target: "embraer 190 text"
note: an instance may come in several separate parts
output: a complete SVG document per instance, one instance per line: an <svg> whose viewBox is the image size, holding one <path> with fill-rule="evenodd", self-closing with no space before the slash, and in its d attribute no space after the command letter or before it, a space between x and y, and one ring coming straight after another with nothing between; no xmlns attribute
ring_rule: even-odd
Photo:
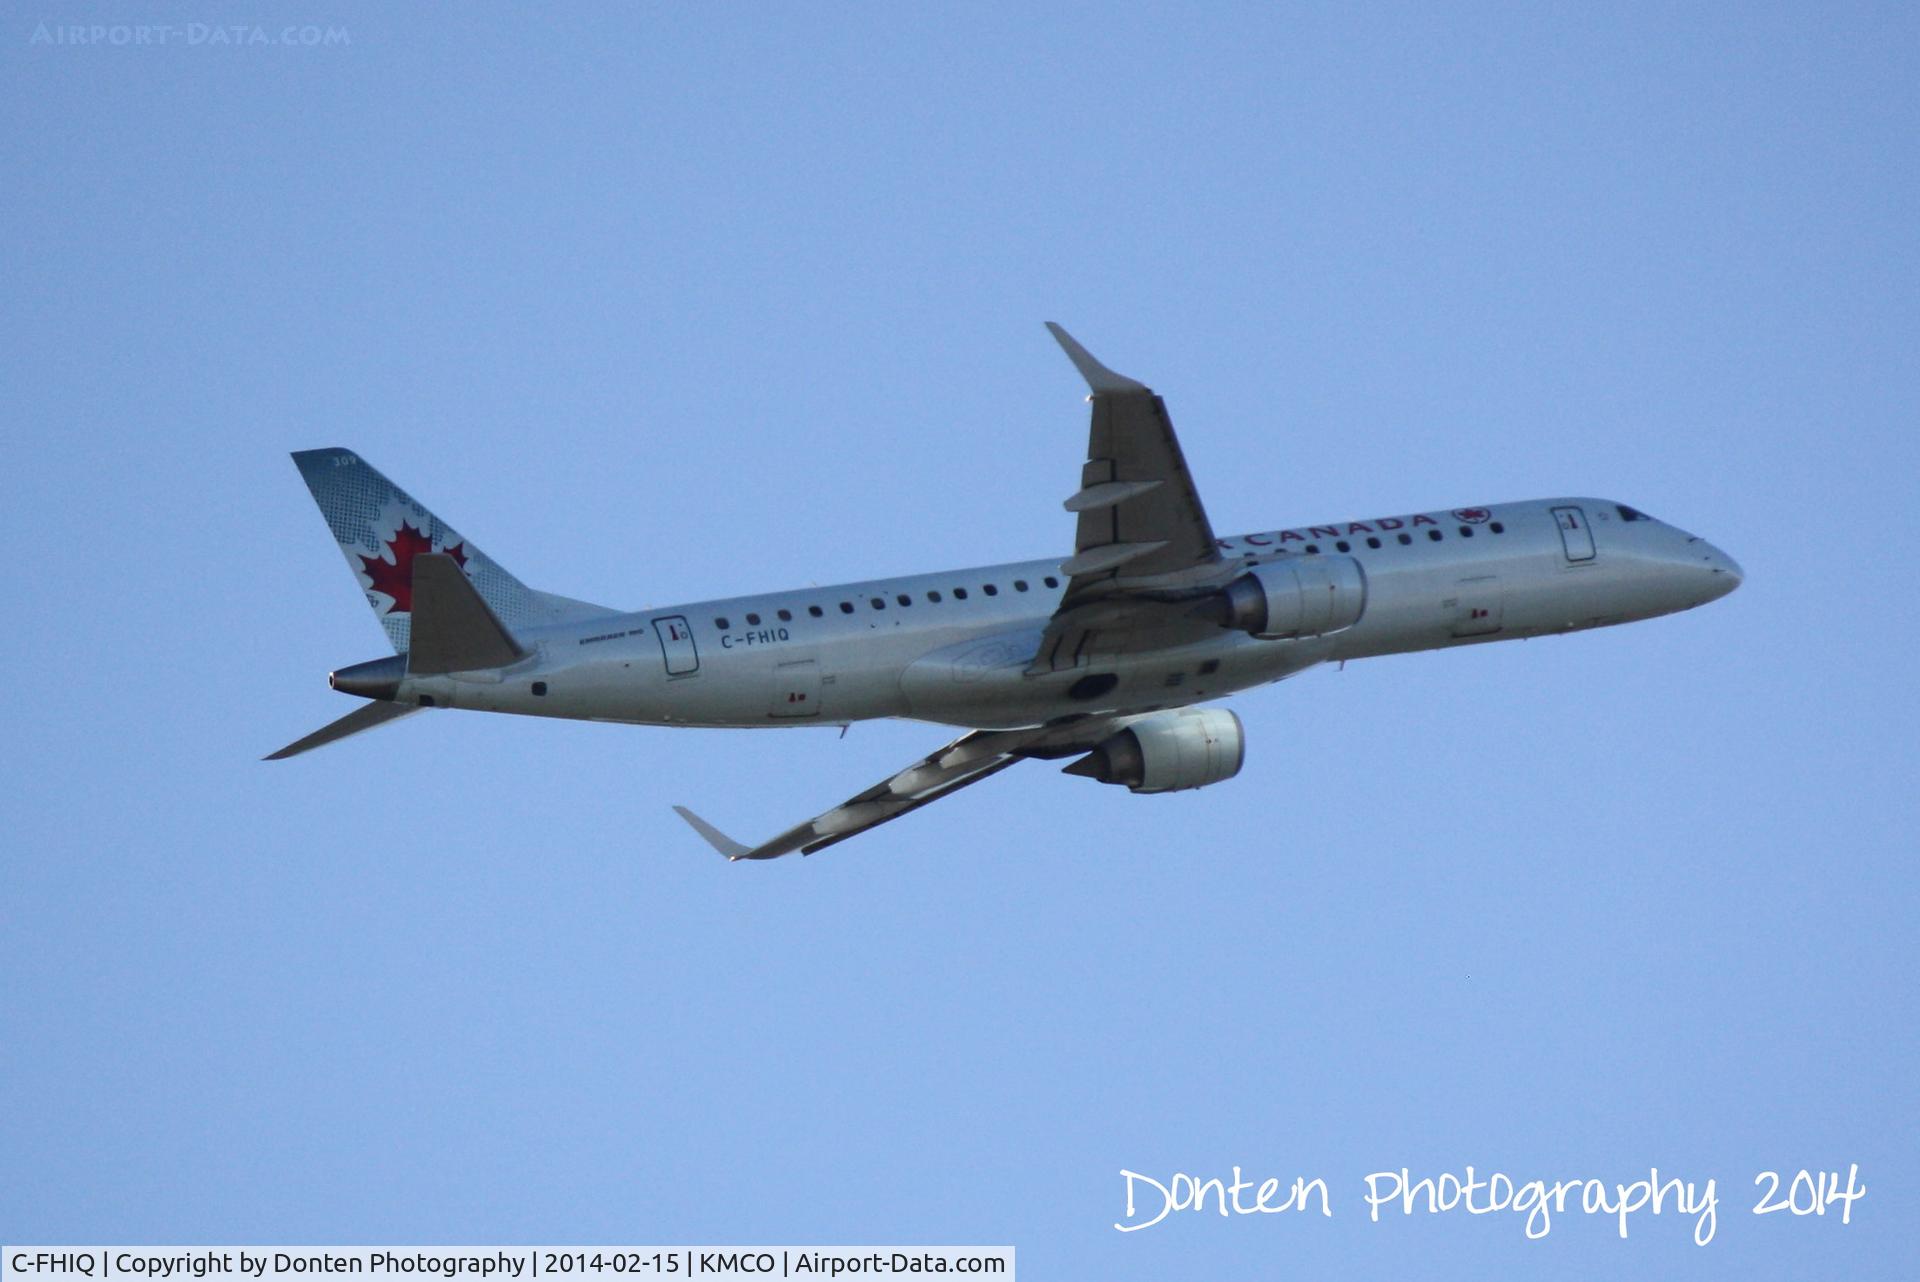
<svg viewBox="0 0 1920 1282"><path fill-rule="evenodd" d="M1566 497L1356 520L1218 538L1206 516L1162 400L1144 385L1107 369L1058 326L1048 327L1091 388L1091 438L1078 489L1063 505L1078 520L1072 556L626 612L530 589L349 450L302 451L293 457L396 653L332 673L332 688L370 702L274 754L280 760L429 707L656 725L752 728L908 717L967 729L966 734L840 805L756 845L735 841L686 808L675 809L702 837L731 860L811 853L911 811L1027 758L1074 759L1065 771L1146 794L1204 787L1236 776L1244 758L1242 723L1233 712L1201 703L1330 662L1609 626L1689 609L1725 596L1742 581L1736 562L1706 541L1615 501Z"/></svg>

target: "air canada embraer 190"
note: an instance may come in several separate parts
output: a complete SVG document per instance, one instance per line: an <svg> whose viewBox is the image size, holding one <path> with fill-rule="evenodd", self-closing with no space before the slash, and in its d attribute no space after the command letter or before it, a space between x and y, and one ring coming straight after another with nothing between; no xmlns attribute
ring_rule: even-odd
<svg viewBox="0 0 1920 1282"><path fill-rule="evenodd" d="M756 845L734 840L685 807L675 809L703 839L731 860L815 853L1027 759L1073 759L1064 772L1148 794L1199 788L1235 777L1245 758L1242 726L1234 712L1201 703L1331 662L1610 626L1686 610L1723 597L1741 583L1741 568L1712 544L1620 502L1568 496L1216 537L1159 395L1100 363L1058 325L1047 326L1092 390L1090 439L1079 487L1063 504L1078 522L1071 556L625 612L531 589L352 452L337 448L295 453L296 463L396 653L331 673L331 687L371 702L269 757L283 759L430 707L653 725L750 728L907 717L966 729L966 734L836 807Z"/></svg>

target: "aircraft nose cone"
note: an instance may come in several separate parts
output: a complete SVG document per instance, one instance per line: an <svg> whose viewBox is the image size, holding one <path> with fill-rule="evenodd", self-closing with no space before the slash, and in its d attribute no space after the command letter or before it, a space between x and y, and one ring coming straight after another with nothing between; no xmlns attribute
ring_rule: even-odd
<svg viewBox="0 0 1920 1282"><path fill-rule="evenodd" d="M1717 600L1733 592L1744 580L1744 571L1734 559L1716 547L1709 544L1707 553L1703 560L1703 567L1705 571L1704 589L1707 601Z"/></svg>

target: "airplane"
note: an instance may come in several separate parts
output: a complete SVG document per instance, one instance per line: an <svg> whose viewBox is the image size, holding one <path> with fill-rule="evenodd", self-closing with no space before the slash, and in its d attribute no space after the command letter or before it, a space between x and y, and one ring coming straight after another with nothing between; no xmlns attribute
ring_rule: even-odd
<svg viewBox="0 0 1920 1282"><path fill-rule="evenodd" d="M1102 364L1056 323L1047 327L1090 388L1090 440L1078 488L1063 504L1077 521L1072 555L625 612L529 588L349 449L297 451L295 463L396 653L331 672L331 688L369 702L266 758L282 760L426 709L452 708L671 727L792 727L898 717L950 725L967 733L828 811L756 844L738 842L683 805L675 812L729 861L816 853L1029 759L1066 760L1065 773L1150 794L1209 787L1241 772L1246 742L1235 712L1202 704L1327 663L1586 630L1672 614L1722 598L1742 583L1741 567L1713 544L1623 503L1590 497L1559 497L1215 536L1160 396Z"/></svg>

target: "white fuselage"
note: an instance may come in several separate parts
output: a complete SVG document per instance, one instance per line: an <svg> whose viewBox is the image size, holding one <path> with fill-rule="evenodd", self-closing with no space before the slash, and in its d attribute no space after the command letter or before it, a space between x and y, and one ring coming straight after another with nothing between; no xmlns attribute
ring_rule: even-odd
<svg viewBox="0 0 1920 1282"><path fill-rule="evenodd" d="M401 702L624 723L726 727L835 724L880 717L905 717L980 729L1028 727L1079 714L1135 713L1187 705L1286 677L1320 663L1602 627L1685 610L1723 596L1740 582L1739 566L1709 543L1609 500L1565 498L1288 529L1219 540L1223 558L1245 568L1290 557L1349 556L1360 567L1365 605L1353 626L1312 638L1269 640L1191 620L1162 633L1117 638L1069 671L1029 676L1028 667L1065 588L1058 558L687 604L533 630L521 638L533 655L505 672L407 677L397 694Z"/></svg>

